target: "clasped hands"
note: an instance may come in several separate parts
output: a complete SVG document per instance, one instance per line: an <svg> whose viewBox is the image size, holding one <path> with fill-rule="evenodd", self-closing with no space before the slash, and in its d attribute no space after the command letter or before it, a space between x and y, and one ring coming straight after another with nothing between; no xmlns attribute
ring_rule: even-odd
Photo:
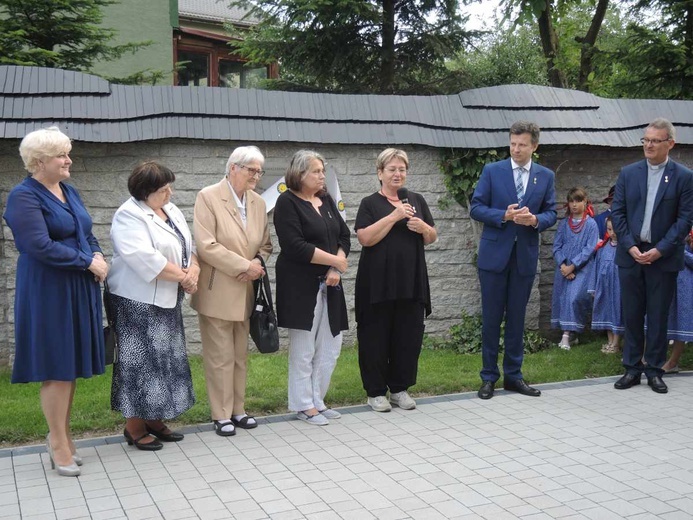
<svg viewBox="0 0 693 520"><path fill-rule="evenodd" d="M633 257L636 262L643 265L648 265L653 263L657 260L663 256L655 247L645 252L641 252L637 246L633 246L628 250L629 254Z"/></svg>
<svg viewBox="0 0 693 520"><path fill-rule="evenodd" d="M346 257L339 255L335 255L334 263L327 272L325 282L327 286L337 286L341 279L341 275L347 270L348 266L348 261Z"/></svg>
<svg viewBox="0 0 693 520"><path fill-rule="evenodd" d="M88 270L94 274L94 280L100 283L104 282L107 276L109 268L108 264L101 253L97 252L92 256L92 261L88 268Z"/></svg>
<svg viewBox="0 0 693 520"><path fill-rule="evenodd" d="M184 291L188 294L192 294L196 292L198 288L197 284L200 271L199 267L196 263L192 263L188 268L182 268L182 270L185 274L184 278L180 283Z"/></svg>
<svg viewBox="0 0 693 520"><path fill-rule="evenodd" d="M515 203L508 206L504 216L504 221L511 221L518 225L533 226L533 227L538 225L538 217L530 212L527 206L519 208L519 205Z"/></svg>
<svg viewBox="0 0 693 520"><path fill-rule="evenodd" d="M560 266L560 268L561 274L568 280L570 281L575 279L576 275L574 271L575 271L575 265L568 265L564 263Z"/></svg>
<svg viewBox="0 0 693 520"><path fill-rule="evenodd" d="M244 272L238 275L236 278L239 282L247 282L256 280L260 278L265 275L265 271L262 266L261 261L257 258L253 258L250 262L248 269Z"/></svg>
<svg viewBox="0 0 693 520"><path fill-rule="evenodd" d="M415 216L417 209L408 203L403 203L403 204L396 206L392 214L395 216L396 220L400 220L403 218L407 218L407 228L411 231L421 234L425 232L428 226L423 220Z"/></svg>

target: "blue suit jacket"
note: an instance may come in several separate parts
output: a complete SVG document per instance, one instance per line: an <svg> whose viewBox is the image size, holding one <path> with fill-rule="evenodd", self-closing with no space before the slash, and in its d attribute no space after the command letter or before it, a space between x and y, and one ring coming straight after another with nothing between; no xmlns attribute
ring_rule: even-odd
<svg viewBox="0 0 693 520"><path fill-rule="evenodd" d="M507 265L516 241L519 273L524 276L535 275L537 266L539 249L539 233L555 224L556 220L554 179L554 172L533 162L530 171L528 184L523 199L522 206L527 206L532 214L538 217L538 227L517 225L512 222L502 222L508 206L518 202L511 161L506 160L486 165L483 170L472 199L470 214L472 218L484 224L479 247L477 264L479 269L500 273Z"/></svg>
<svg viewBox="0 0 693 520"><path fill-rule="evenodd" d="M651 224L651 242L663 256L653 264L665 271L678 271L684 268L684 238L690 231L693 220L693 171L670 159L666 166L656 195ZM640 233L644 219L647 191L647 180L648 172L646 159L622 168L617 180L612 208L612 222L619 242L614 262L621 267L632 267L636 262L628 252L629 248L641 244Z"/></svg>

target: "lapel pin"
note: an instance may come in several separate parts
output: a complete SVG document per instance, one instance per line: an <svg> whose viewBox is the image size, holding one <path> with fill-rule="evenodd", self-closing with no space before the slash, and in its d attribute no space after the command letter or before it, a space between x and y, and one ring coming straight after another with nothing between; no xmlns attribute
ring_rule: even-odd
<svg viewBox="0 0 693 520"><path fill-rule="evenodd" d="M535 185L537 184L537 180L535 176L533 179L533 184Z"/></svg>
<svg viewBox="0 0 693 520"><path fill-rule="evenodd" d="M665 183L668 183L669 181L668 176L665 175Z"/></svg>

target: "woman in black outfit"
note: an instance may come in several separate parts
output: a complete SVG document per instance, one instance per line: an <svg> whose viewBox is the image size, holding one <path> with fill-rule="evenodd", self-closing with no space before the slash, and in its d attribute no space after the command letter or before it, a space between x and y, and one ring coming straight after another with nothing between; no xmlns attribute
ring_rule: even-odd
<svg viewBox="0 0 693 520"><path fill-rule="evenodd" d="M407 154L401 150L390 148L383 151L377 159L377 174L382 189L362 200L357 214L355 226L359 243L363 246L357 271L355 301L361 377L368 396L368 403L374 411L389 412L392 404L408 410L417 407L415 402L406 390L416 383L417 368L424 330L424 317L431 313L430 294L424 247L438 239L428 204L420 194L408 191L408 202L400 202L396 191L405 185L409 164ZM386 395L388 388L390 392L389 403Z"/></svg>
<svg viewBox="0 0 693 520"><path fill-rule="evenodd" d="M299 419L315 425L327 425L330 419L338 419L340 413L325 406L324 399L341 349L342 337L341 331L348 329L346 305L340 277L348 267L346 257L350 250L349 230L340 215L333 199L325 190L324 158L313 151L300 150L293 157L285 178L288 189L278 197L274 212L274 223L281 250L276 263L276 284L278 325L289 329L289 378L288 391L289 409L296 412Z"/></svg>

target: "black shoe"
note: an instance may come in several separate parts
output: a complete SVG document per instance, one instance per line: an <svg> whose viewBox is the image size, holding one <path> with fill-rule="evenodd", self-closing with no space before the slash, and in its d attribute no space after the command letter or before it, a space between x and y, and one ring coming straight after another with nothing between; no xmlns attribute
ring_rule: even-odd
<svg viewBox="0 0 693 520"><path fill-rule="evenodd" d="M655 392L664 394L668 392L668 388L660 376L647 377L648 384L652 389Z"/></svg>
<svg viewBox="0 0 693 520"><path fill-rule="evenodd" d="M531 387L522 379L518 379L516 380L504 380L504 389L508 391L512 391L520 393L520 394L535 397L541 396L540 390Z"/></svg>
<svg viewBox="0 0 693 520"><path fill-rule="evenodd" d="M131 434L125 428L123 433L128 445L134 445L137 449L145 451L157 451L163 449L163 444L156 439L151 442L147 443L141 443L140 441L150 435L147 433L137 438L133 438Z"/></svg>
<svg viewBox="0 0 693 520"><path fill-rule="evenodd" d="M156 430L148 425L146 425L146 431L150 434L162 441L167 442L176 442L180 441L184 439L184 435L180 433L169 430L169 434L164 432L168 429L165 425L161 430Z"/></svg>
<svg viewBox="0 0 693 520"><path fill-rule="evenodd" d="M641 384L641 374L637 374L626 373L614 384L614 388L619 389L627 389L633 386Z"/></svg>
<svg viewBox="0 0 693 520"><path fill-rule="evenodd" d="M478 392L478 397L481 399L489 399L493 397L494 391L495 383L491 381L483 381L482 385Z"/></svg>

